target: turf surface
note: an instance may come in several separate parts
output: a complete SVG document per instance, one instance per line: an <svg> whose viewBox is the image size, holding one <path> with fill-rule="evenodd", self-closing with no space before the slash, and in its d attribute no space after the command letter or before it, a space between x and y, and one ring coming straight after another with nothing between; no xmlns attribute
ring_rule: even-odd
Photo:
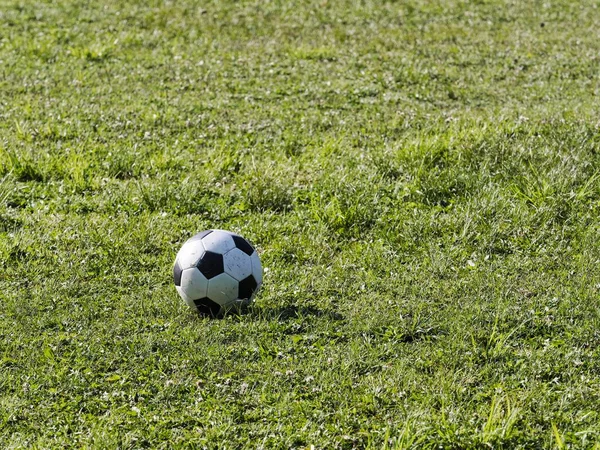
<svg viewBox="0 0 600 450"><path fill-rule="evenodd" d="M87 448L600 448L600 246L600 130L599 115L600 12L596 1L316 1L214 2L0 1L0 448ZM198 318L178 299L170 276L175 253L188 237L207 227L229 229L248 237L259 249L265 270L264 287L251 310L219 320Z"/></svg>

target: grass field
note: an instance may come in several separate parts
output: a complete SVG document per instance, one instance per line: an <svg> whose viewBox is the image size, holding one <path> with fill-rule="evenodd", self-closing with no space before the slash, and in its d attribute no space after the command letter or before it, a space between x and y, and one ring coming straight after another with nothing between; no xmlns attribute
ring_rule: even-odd
<svg viewBox="0 0 600 450"><path fill-rule="evenodd" d="M395 448L600 448L600 4L596 1L437 0L375 1L145 1L0 1L0 448ZM263 289L249 312L216 320L195 316L176 295L171 272L176 252L188 237L207 227L229 229L248 237L258 248L266 271Z"/></svg>

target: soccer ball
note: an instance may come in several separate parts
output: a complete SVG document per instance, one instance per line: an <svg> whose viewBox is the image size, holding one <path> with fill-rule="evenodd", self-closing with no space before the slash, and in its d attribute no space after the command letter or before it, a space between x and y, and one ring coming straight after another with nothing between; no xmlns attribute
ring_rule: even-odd
<svg viewBox="0 0 600 450"><path fill-rule="evenodd" d="M201 313L215 317L220 315L234 307L249 304L253 299L262 284L262 267L258 254L249 242L239 235L223 230L207 230L197 234L184 243L176 257L173 272L175 285L178 293L187 304Z"/></svg>

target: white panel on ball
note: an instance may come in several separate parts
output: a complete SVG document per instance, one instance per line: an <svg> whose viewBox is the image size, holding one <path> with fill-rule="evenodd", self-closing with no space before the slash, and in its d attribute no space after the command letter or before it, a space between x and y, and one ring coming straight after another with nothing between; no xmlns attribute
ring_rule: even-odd
<svg viewBox="0 0 600 450"><path fill-rule="evenodd" d="M191 300L195 300L207 297L208 281L202 273L197 268L193 267L184 270L182 273L181 282L181 289L187 298Z"/></svg>
<svg viewBox="0 0 600 450"><path fill-rule="evenodd" d="M252 269L252 273L258 285L262 284L263 277L262 270L262 266L257 252L256 251L251 255Z"/></svg>
<svg viewBox="0 0 600 450"><path fill-rule="evenodd" d="M223 254L235 248L235 243L232 238L230 233L225 231L219 230L214 230L202 239L203 247L208 251Z"/></svg>
<svg viewBox="0 0 600 450"><path fill-rule="evenodd" d="M181 269L186 269L195 266L198 261L204 252L204 248L202 242L199 240L190 240L184 244L180 250L177 255L177 260L180 265Z"/></svg>
<svg viewBox="0 0 600 450"><path fill-rule="evenodd" d="M240 249L236 248L224 254L223 259L225 272L237 280L240 281L249 276L252 272L252 265L250 257Z"/></svg>
<svg viewBox="0 0 600 450"><path fill-rule="evenodd" d="M176 289L181 298L187 303L190 307L195 308L195 305L192 299L189 298L185 293L181 287L177 286L176 285Z"/></svg>
<svg viewBox="0 0 600 450"><path fill-rule="evenodd" d="M238 295L238 281L231 277L230 275L223 273L209 280L208 291L208 298L223 306L224 306L236 299Z"/></svg>

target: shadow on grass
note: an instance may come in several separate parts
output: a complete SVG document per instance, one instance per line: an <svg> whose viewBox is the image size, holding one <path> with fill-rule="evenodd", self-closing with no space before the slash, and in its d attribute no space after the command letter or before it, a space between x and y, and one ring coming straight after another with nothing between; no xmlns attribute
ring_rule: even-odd
<svg viewBox="0 0 600 450"><path fill-rule="evenodd" d="M335 311L319 309L313 306L309 306L289 305L275 308L259 307L252 305L243 305L221 317L229 316L243 318L250 318L254 320L260 320L284 322L304 318L324 317L334 321L342 321L345 319L343 315Z"/></svg>

